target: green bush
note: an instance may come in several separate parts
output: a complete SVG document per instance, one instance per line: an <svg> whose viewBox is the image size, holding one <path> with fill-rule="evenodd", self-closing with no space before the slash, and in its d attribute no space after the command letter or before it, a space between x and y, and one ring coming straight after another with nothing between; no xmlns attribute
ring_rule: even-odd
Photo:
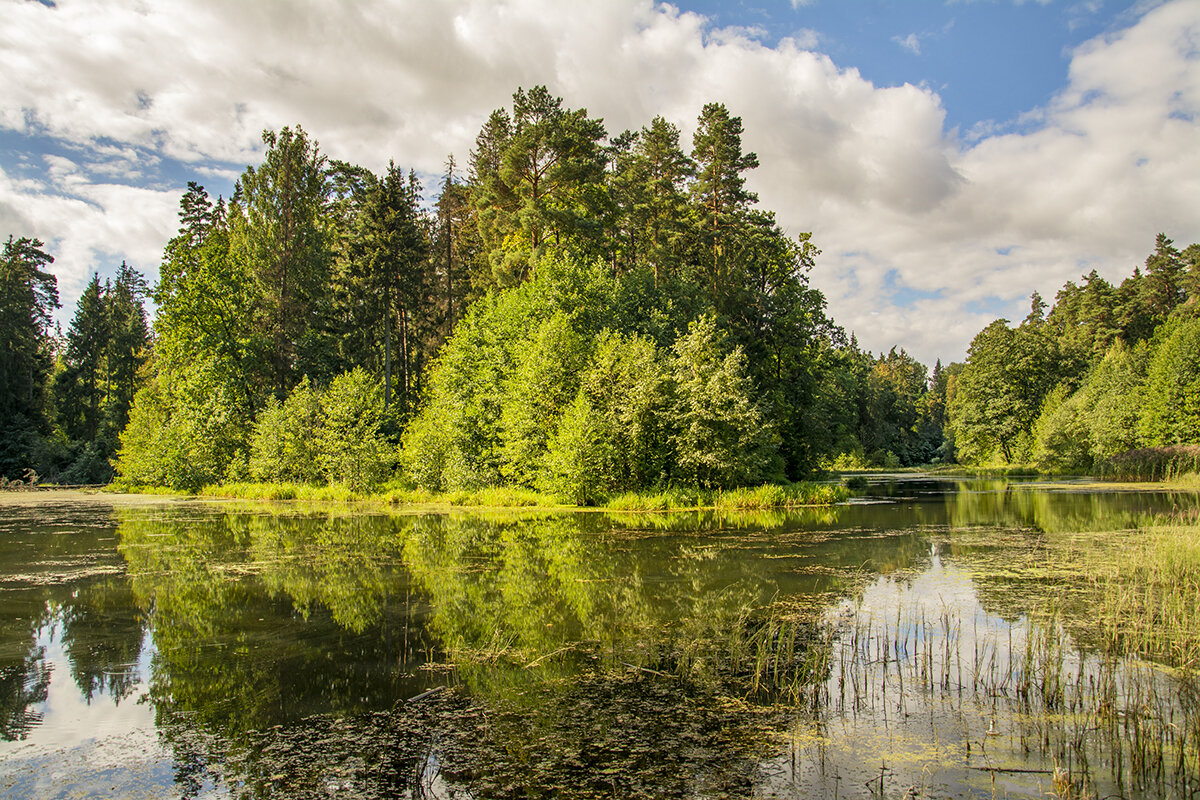
<svg viewBox="0 0 1200 800"><path fill-rule="evenodd" d="M359 367L335 378L321 400L321 423L316 439L322 475L329 483L342 483L356 491L375 486L391 475L397 463L397 450L383 435L385 419L383 390L380 382Z"/></svg>
<svg viewBox="0 0 1200 800"><path fill-rule="evenodd" d="M259 415L251 441L249 461L249 474L255 481L313 483L321 477L318 441L322 420L321 398L306 375L282 404L273 397L269 398L267 406Z"/></svg>
<svg viewBox="0 0 1200 800"><path fill-rule="evenodd" d="M597 416L586 395L581 391L562 418L546 454L542 482L543 490L557 495L567 502L579 505L592 505L601 500L606 494L613 481L610 469L614 459L611 440L601 429Z"/></svg>
<svg viewBox="0 0 1200 800"><path fill-rule="evenodd" d="M676 453L676 478L684 483L692 483L708 488L756 484L782 477L783 464L778 452L779 438L769 418L755 401L756 391L746 371L746 360L741 348L727 349L712 316L705 316L693 323L672 349L672 362L677 395L674 415L678 425L673 441Z"/></svg>

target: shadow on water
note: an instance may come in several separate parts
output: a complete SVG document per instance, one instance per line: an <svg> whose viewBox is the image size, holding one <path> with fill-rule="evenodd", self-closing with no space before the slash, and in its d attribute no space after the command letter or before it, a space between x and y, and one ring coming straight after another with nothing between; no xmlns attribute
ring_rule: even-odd
<svg viewBox="0 0 1200 800"><path fill-rule="evenodd" d="M0 739L0 796L105 795L115 784L125 796L372 797L716 797L1179 796L1197 790L1199 725L1194 682L1166 665L1150 667L1110 651L1087 613L1095 591L1076 555L1191 501L1180 496L1052 490L1015 482L895 479L869 482L850 505L783 513L730 514L414 515L193 503L108 507L96 504L17 509L0 520ZM61 776L56 790L44 782L47 768Z"/></svg>

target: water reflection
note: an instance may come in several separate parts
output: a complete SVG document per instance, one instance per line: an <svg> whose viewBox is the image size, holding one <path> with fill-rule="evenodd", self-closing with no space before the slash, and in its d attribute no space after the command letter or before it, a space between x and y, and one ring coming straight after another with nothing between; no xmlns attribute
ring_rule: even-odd
<svg viewBox="0 0 1200 800"><path fill-rule="evenodd" d="M914 784L928 794L982 794L996 774L976 770L978 747L1043 776L1064 753L1111 759L1112 747L1034 746L1034 739L1064 743L1063 734L1030 727L1030 706L998 716L998 699L957 676L978 666L980 647L996 661L1016 657L1042 622L1029 614L1035 606L1059 612L1067 661L1087 662L1087 637L1067 620L1072 608L1070 548L1080 537L1127 529L1148 514L1186 501L1178 497L1054 491L1001 482L946 483L894 480L866 487L857 503L826 509L759 514L410 515L198 504L32 508L0 516L0 737L0 796L49 794L23 775L51 763L81 797L119 782L127 796L182 795L443 797L509 795L518 787L533 796L901 796ZM104 714L118 720L111 741L146 742L137 761L101 758L102 740L88 732ZM1053 786L1007 776L1013 794L1031 796ZM946 668L933 651L949 640L959 660ZM1008 727L1004 748L986 727L998 720ZM45 744L57 739L73 748L58 756Z"/></svg>

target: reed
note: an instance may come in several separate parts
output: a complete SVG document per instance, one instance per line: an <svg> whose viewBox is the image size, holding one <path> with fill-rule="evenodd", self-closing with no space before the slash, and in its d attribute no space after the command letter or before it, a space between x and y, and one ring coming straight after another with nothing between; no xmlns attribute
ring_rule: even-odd
<svg viewBox="0 0 1200 800"><path fill-rule="evenodd" d="M1200 670L1200 571L1200 524L1180 518L1173 521L1158 520L1142 528L1136 535L1110 545L1108 550L1092 557L1091 575L1098 592L1097 616L1101 621L1107 648L1133 652L1191 675Z"/></svg>
<svg viewBox="0 0 1200 800"><path fill-rule="evenodd" d="M1123 481L1164 481L1174 479L1189 473L1200 473L1200 445L1177 445L1173 446L1141 448L1115 455L1101 467L1102 477Z"/></svg>
<svg viewBox="0 0 1200 800"><path fill-rule="evenodd" d="M827 483L801 482L785 484L765 484L761 486L726 489L706 489L695 487L674 487L652 492L628 492L611 497L603 507L610 511L658 511L709 508L725 511L780 509L833 505L845 501L849 496L849 491L845 486Z"/></svg>
<svg viewBox="0 0 1200 800"><path fill-rule="evenodd" d="M1046 794L1064 798L1096 797L1115 790L1119 796L1188 797L1200 792L1200 687L1192 675L1163 671L1124 652L1124 642L1108 641L1100 651L1082 651L1075 646L1061 619L1053 615L1039 622L984 622L974 613L966 620L957 611L898 608L894 616L877 617L860 609L840 624L831 652L828 712L855 719L884 717L893 712L900 718L945 719L951 730L934 732L934 738L949 740L967 726L967 762L972 764L972 743L979 761L969 769L1007 771L996 760L1017 757L1026 763L1016 772L1045 773L1050 779Z"/></svg>

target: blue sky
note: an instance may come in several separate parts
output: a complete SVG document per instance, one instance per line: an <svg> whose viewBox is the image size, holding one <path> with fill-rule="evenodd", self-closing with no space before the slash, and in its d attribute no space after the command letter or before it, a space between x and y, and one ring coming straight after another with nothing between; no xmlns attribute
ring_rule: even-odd
<svg viewBox="0 0 1200 800"><path fill-rule="evenodd" d="M722 101L745 123L745 143L761 160L749 183L790 233L809 231L823 252L810 280L827 295L832 316L875 353L900 345L927 362L963 359L971 337L996 317L1023 319L1032 290L1047 296L1094 268L1118 281L1144 260L1160 230L1182 245L1200 240L1200 0L1043 0L692 2L670 5L644 0L395 0L240 2L233 0L57 0L53 7L29 0L0 0L0 235L38 236L56 258L65 327L90 273L110 274L123 259L155 278L163 246L177 226L178 200L188 179L227 194L238 173L260 156L262 129L302 124L330 155L382 171L389 159L432 178L450 153L463 165L481 123L519 87L545 83L571 107L585 107L615 134L661 114L680 126L686 139L704 102Z"/></svg>
<svg viewBox="0 0 1200 800"><path fill-rule="evenodd" d="M878 86L894 86L906 83L930 87L939 94L947 113L947 126L969 137L981 124L1014 124L1024 113L1045 105L1066 83L1071 50L1094 37L1119 27L1137 17L1133 2L1050 2L994 0L947 2L884 0L812 0L808 2L680 2L679 6L706 15L718 26L738 25L762 28L764 41L774 44L783 38L816 34L817 47L842 67L852 67Z"/></svg>

